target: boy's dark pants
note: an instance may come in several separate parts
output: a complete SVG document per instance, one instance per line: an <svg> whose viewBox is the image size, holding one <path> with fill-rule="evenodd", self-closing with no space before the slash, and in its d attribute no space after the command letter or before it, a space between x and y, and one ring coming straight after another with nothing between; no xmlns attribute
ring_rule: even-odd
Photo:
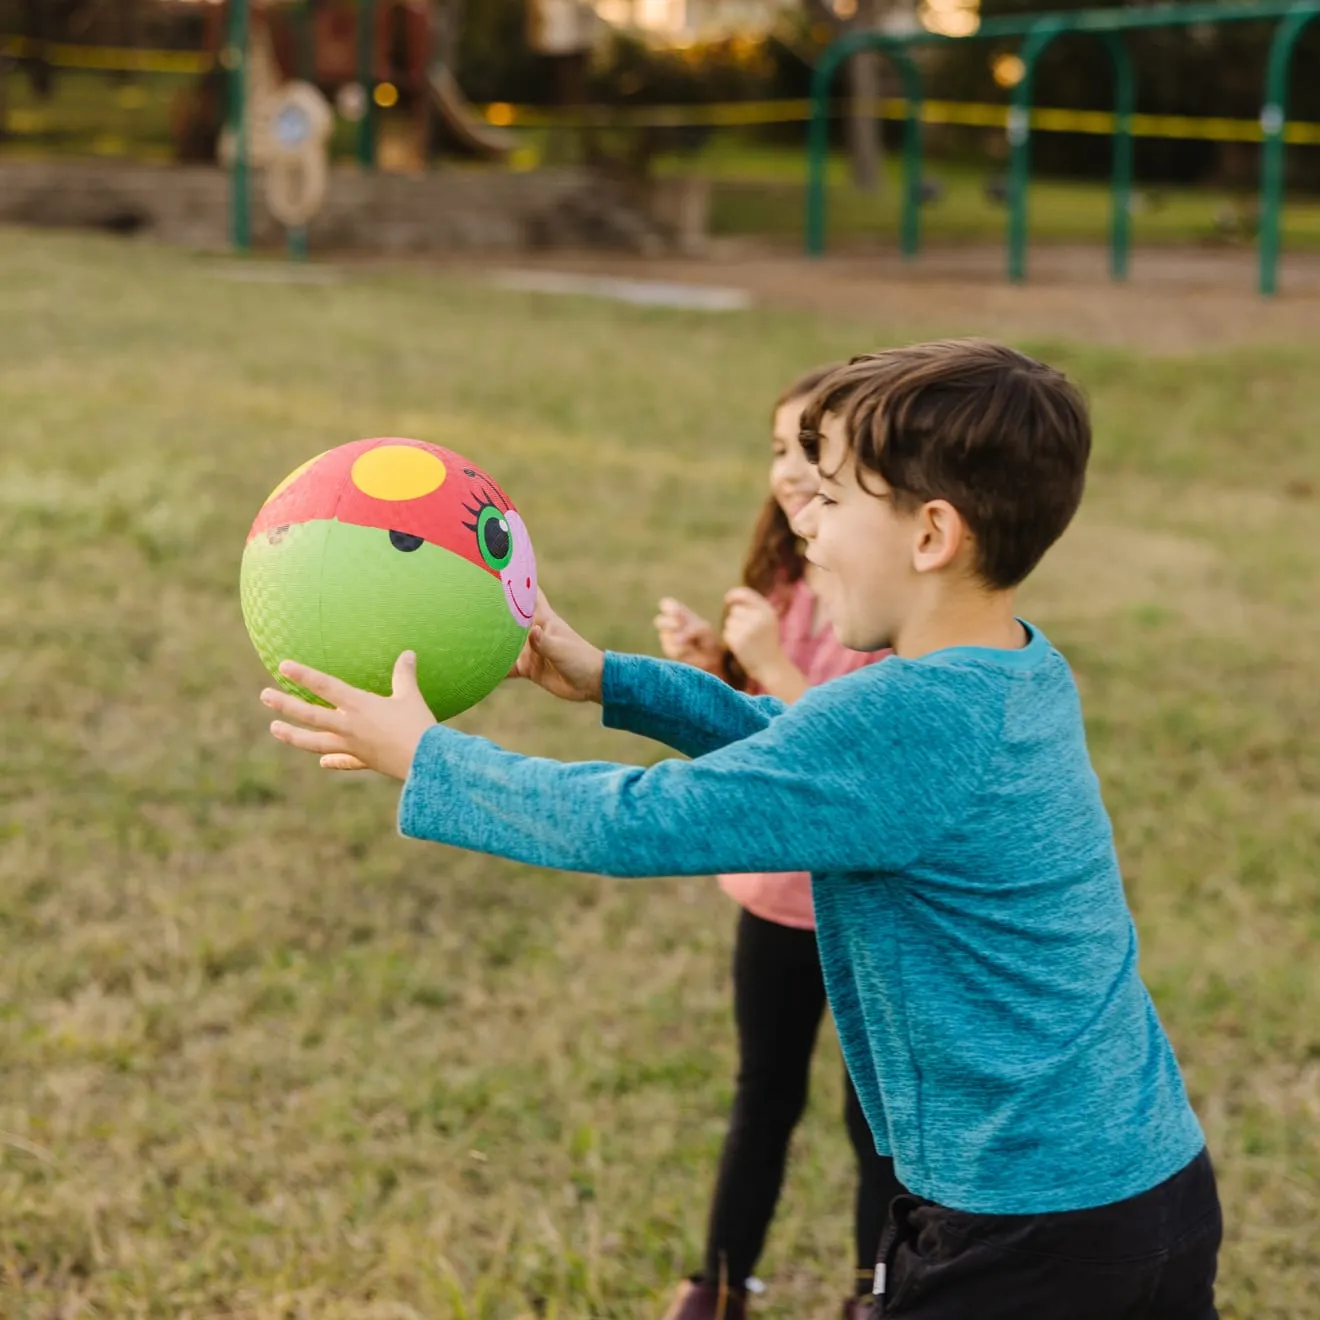
<svg viewBox="0 0 1320 1320"><path fill-rule="evenodd" d="M1209 1154L1204 1152L1163 1184L1128 1200L1095 1209L1044 1215L992 1216L957 1212L909 1194L893 1201L879 1251L885 1289L877 1298L877 1315L912 1320L1156 1320L1217 1320L1213 1291L1223 1222Z"/></svg>

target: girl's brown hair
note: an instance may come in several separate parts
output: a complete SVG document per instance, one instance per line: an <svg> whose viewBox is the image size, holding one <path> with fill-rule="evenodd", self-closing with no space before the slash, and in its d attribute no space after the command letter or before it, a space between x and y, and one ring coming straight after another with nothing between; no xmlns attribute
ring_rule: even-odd
<svg viewBox="0 0 1320 1320"><path fill-rule="evenodd" d="M801 542L772 493L767 499L755 524L743 569L743 584L761 595L772 598L779 588L795 583L803 577L806 565ZM772 419L785 404L810 396L843 363L832 363L811 369L792 382L777 398L772 409ZM730 651L724 652L724 671L731 685L742 691L748 686L748 677Z"/></svg>

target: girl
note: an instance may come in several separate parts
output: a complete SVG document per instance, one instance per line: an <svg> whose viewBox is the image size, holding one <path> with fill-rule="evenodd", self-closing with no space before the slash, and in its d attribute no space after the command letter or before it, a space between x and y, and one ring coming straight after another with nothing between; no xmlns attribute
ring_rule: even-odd
<svg viewBox="0 0 1320 1320"><path fill-rule="evenodd" d="M815 936L809 874L723 875L719 883L741 906L733 959L734 1001L740 1060L736 1094L712 1203L703 1271L681 1285L665 1320L740 1320L746 1309L744 1285L760 1255L779 1195L791 1135L805 1107L811 1056L826 1000ZM778 399L773 416L770 494L754 531L741 586L728 593L722 635L682 603L665 598L655 621L664 655L708 670L740 689L795 701L807 688L852 671L884 655L846 651L818 615L812 569L789 522L813 498L818 481L798 442L799 422L806 398L834 367L820 367L798 380ZM865 1315L870 1305L876 1249L890 1200L902 1192L890 1158L879 1156L850 1079L846 1081L845 1120L860 1169L855 1211L856 1270L844 1308L845 1320Z"/></svg>

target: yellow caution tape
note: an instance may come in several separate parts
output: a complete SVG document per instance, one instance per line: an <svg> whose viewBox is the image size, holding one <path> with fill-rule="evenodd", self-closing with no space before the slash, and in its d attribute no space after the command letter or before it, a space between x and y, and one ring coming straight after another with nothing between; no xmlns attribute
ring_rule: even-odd
<svg viewBox="0 0 1320 1320"><path fill-rule="evenodd" d="M132 48L70 45L57 43L40 43L24 37L0 37L0 54L14 58L42 58L52 66L88 70L185 75L202 75L214 66L215 60L205 53L189 51L147 50Z"/></svg>
<svg viewBox="0 0 1320 1320"><path fill-rule="evenodd" d="M486 120L500 126L544 127L742 127L806 121L812 115L810 100L785 100L660 106L588 107L575 111L498 103L484 107ZM0 37L0 55L18 58L41 56L54 67L88 70L199 76L214 69L215 58L200 52L41 43L22 37ZM1189 140L1260 142L1264 137L1258 120L1205 117L1133 114L1129 121L1133 136ZM1002 128L1007 125L1008 107L997 104L923 100L921 119L926 124ZM1114 133L1118 118L1111 112L1038 107L1031 112L1032 128L1046 132L1070 132L1106 136ZM1292 123L1286 125L1284 141L1295 144L1320 144L1320 123ZM907 117L907 103L900 99L878 100L873 107L876 117L899 121ZM11 130L22 133L24 128L11 123Z"/></svg>
<svg viewBox="0 0 1320 1320"><path fill-rule="evenodd" d="M495 103L484 108L485 117L493 124L534 128L567 127L722 127L801 122L811 117L811 102L802 100L672 106L588 107L575 111ZM1261 142L1263 133L1258 120L1135 114L1129 120L1131 134L1141 137L1225 141ZM921 120L925 124L1005 128L1010 107L996 104L923 100ZM1038 107L1031 112L1031 126L1038 131L1112 136L1117 126L1117 116L1111 112ZM1289 122L1284 133L1285 141L1296 144L1320 144L1320 123ZM879 119L902 120L907 117L907 103L899 98L876 101L873 111Z"/></svg>

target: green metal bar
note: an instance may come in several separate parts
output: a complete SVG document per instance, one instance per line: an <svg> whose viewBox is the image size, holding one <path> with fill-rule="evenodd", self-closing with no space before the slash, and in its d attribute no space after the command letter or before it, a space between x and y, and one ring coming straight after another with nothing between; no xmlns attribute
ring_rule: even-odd
<svg viewBox="0 0 1320 1320"><path fill-rule="evenodd" d="M899 35L875 31L857 32L836 40L824 52L816 69L828 68L827 87L842 61L861 51L969 42L973 40L1028 36L1040 26L1056 27L1059 32L1105 33L1282 18L1312 7L1313 0L1236 0L1224 3L1159 4L992 18L982 21L975 32L965 37L952 37L923 30Z"/></svg>
<svg viewBox="0 0 1320 1320"><path fill-rule="evenodd" d="M887 52L900 71L907 103L904 140L904 178L899 247L906 258L919 251L923 139L921 128L923 92L920 70L913 59L881 34L858 33L830 44L813 70L810 96L811 108L808 129L808 163L804 231L805 253L815 258L823 254L825 246L827 173L829 141L830 89L841 65L856 52L877 48Z"/></svg>
<svg viewBox="0 0 1320 1320"><path fill-rule="evenodd" d="M249 0L230 0L224 59L228 72L228 126L233 136L235 151L230 184L230 219L231 241L235 250L241 253L251 248L251 187L247 116L247 55L249 40Z"/></svg>
<svg viewBox="0 0 1320 1320"><path fill-rule="evenodd" d="M302 262L308 260L308 232L306 226L298 226L289 229L287 235L287 248L290 258L295 261Z"/></svg>
<svg viewBox="0 0 1320 1320"><path fill-rule="evenodd" d="M913 47L1023 36L1022 58L1027 67L1011 98L1008 132L1010 144L1008 242L1009 279L1019 283L1026 276L1027 196L1030 172L1030 122L1035 64L1050 41L1062 34L1094 33L1114 42L1119 32L1281 18L1272 49L1265 110L1261 113L1266 142L1262 168L1261 290L1274 292L1279 245L1278 230L1283 188L1283 133L1289 64L1301 30L1320 13L1320 0L1227 0L1223 3L1160 4L987 19L969 37L951 37L922 30L901 35L872 31L857 32L831 43L813 71L804 244L808 255L821 255L825 240L825 182L829 119L828 91L842 62L862 51L881 50L896 58ZM1135 99L1135 81L1129 54L1113 45L1116 74L1116 120L1111 231L1111 272L1117 279L1126 277L1130 243L1130 203L1133 163L1131 120ZM904 226L909 225L913 193L913 161L920 162L919 116L914 128L910 103L905 156ZM915 189L918 205L920 181L917 174Z"/></svg>
<svg viewBox="0 0 1320 1320"><path fill-rule="evenodd" d="M921 74L916 64L906 52L896 51L890 53L901 73L907 106L904 135L904 177L903 204L900 225L900 252L905 259L913 259L920 250L923 161L922 105L923 99Z"/></svg>
<svg viewBox="0 0 1320 1320"><path fill-rule="evenodd" d="M1278 290L1278 267L1281 248L1281 216L1285 187L1285 148L1284 135L1289 77L1293 54L1304 29L1320 15L1320 4L1303 0L1280 22L1273 37L1268 59L1264 107L1261 112L1261 124L1264 137L1261 166L1259 259L1259 292L1265 296L1274 296Z"/></svg>
<svg viewBox="0 0 1320 1320"><path fill-rule="evenodd" d="M1023 45L1020 55L1024 66L1024 75L1012 91L1008 127L1010 154L1008 189L1008 279L1016 284L1026 280L1031 137L1030 119L1033 106L1035 69L1042 55L1056 39L1073 31L1066 23L1048 19L1040 21ZM1115 75L1115 121L1110 234L1110 270L1114 280L1126 279L1129 267L1133 162L1131 120L1135 107L1135 72L1131 55L1117 34L1107 32L1103 38L1113 60Z"/></svg>
<svg viewBox="0 0 1320 1320"><path fill-rule="evenodd" d="M1034 94L1035 69L1040 57L1062 30L1057 21L1049 18L1036 21L1019 54L1024 66L1023 75L1011 92L1007 134L1010 151L1008 181L1007 272L1010 283L1020 283L1025 280L1028 233L1028 195L1030 175L1030 118Z"/></svg>
<svg viewBox="0 0 1320 1320"><path fill-rule="evenodd" d="M1298 0L1235 0L1225 3L1157 4L1109 9L1094 9L990 18L981 22L975 33L967 37L951 37L923 30L901 35L872 32L854 34L842 41L861 42L860 49L892 45L915 46L1029 35L1037 24L1057 24L1060 31L1097 33L1183 27L1286 17L1298 8Z"/></svg>
<svg viewBox="0 0 1320 1320"><path fill-rule="evenodd" d="M358 80L365 94L365 100L363 116L358 126L357 155L359 163L363 168L373 169L376 163L375 68L375 0L359 0L358 57Z"/></svg>
<svg viewBox="0 0 1320 1320"><path fill-rule="evenodd" d="M830 84L838 64L833 55L837 47L837 42L828 48L813 70L812 76L810 116L808 126L806 195L805 199L804 236L805 254L810 257L821 257L824 247L826 175L828 150L829 112L828 98Z"/></svg>
<svg viewBox="0 0 1320 1320"><path fill-rule="evenodd" d="M296 42L296 65L298 78L309 83L316 83L315 64L312 0L299 0L295 12L294 18Z"/></svg>
<svg viewBox="0 0 1320 1320"><path fill-rule="evenodd" d="M1106 34L1105 41L1114 63L1115 83L1115 131L1113 137L1113 159L1110 264L1111 277L1117 281L1125 280L1128 276L1131 236L1131 203L1134 161L1131 121L1135 108L1135 70L1130 52L1118 34Z"/></svg>

